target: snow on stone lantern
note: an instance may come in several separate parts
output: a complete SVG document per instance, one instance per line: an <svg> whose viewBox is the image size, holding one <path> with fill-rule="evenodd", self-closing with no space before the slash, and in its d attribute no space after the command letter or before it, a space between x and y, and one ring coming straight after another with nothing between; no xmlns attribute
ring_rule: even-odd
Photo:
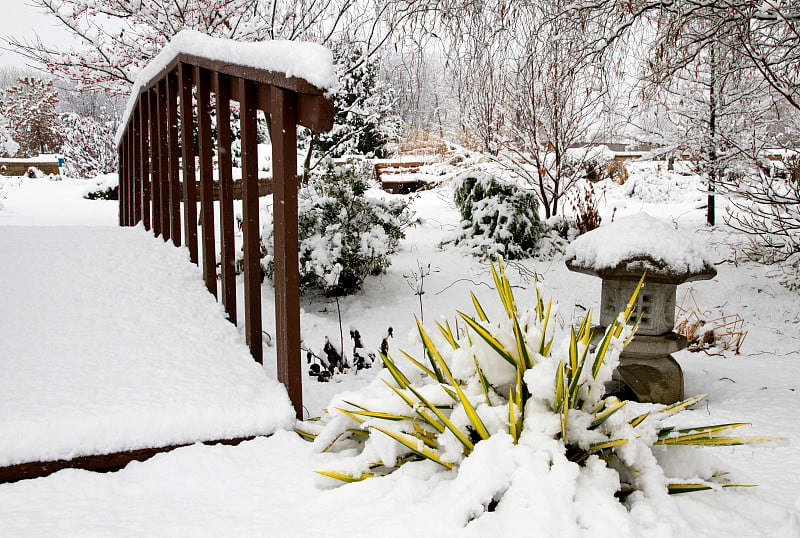
<svg viewBox="0 0 800 538"><path fill-rule="evenodd" d="M600 327L595 336L600 339L605 329L626 306L643 272L647 271L644 285L638 297L633 316L642 316L636 335L622 353L609 390L623 393L626 398L647 402L670 404L683 399L683 374L679 364L670 354L687 347L686 338L673 332L677 286L685 282L714 278L716 271L700 250L690 239L676 231L672 225L642 212L600 227L577 238L568 249L566 263L570 270L601 277L602 281Z"/></svg>

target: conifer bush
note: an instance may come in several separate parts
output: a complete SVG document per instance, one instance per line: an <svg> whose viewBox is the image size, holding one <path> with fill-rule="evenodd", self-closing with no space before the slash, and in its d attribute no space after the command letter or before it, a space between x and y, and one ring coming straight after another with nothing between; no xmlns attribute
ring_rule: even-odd
<svg viewBox="0 0 800 538"><path fill-rule="evenodd" d="M487 172L468 172L456 178L454 188L454 200L462 218L461 229L453 243L466 245L474 255L486 258L499 255L509 259L516 259L533 256L544 228L539 218L539 201L532 191L522 189Z"/></svg>
<svg viewBox="0 0 800 538"><path fill-rule="evenodd" d="M427 358L418 360L401 350L402 357L380 354L386 368L376 381L359 392L333 400L320 420L305 422L297 431L321 452L341 452L341 456L329 458L331 468L316 472L346 483L387 474L409 462L427 460L436 464L429 467L458 474L473 468L472 459L494 468L498 458L509 458L503 466L505 489L488 492L485 511L502 505L504 491L513 488L542 488L551 480L575 480L575 488L587 487L599 477L609 496L621 499L638 490L648 497L750 484L727 483L717 471L687 462L687 476L668 477L658 458L675 446L724 446L771 441L776 438L730 436L726 433L746 424L688 425L692 418L675 417L707 396L699 395L669 406L628 401L605 395L605 387L618 363L620 353L636 331L632 313L644 276L627 306L599 339L593 339L591 312L560 336L554 319L558 304L543 298L541 284L537 282L535 303L529 308L519 308L501 262L491 269L503 313L491 320L473 293L474 314L458 312L454 323L439 322L432 333L416 322ZM545 480L540 484L528 484L532 472ZM516 474L508 469L538 461ZM514 484L517 474L525 484Z"/></svg>
<svg viewBox="0 0 800 538"><path fill-rule="evenodd" d="M391 255L396 252L400 240L405 237L405 229L414 222L406 200L383 200L367 194L371 180L366 164L350 163L337 167L331 163L321 175L314 178L298 192L299 224L299 260L301 292L318 291L328 296L340 296L350 294L360 289L366 276L382 274L391 262ZM274 232L271 214L262 219L262 267L269 278L274 278Z"/></svg>

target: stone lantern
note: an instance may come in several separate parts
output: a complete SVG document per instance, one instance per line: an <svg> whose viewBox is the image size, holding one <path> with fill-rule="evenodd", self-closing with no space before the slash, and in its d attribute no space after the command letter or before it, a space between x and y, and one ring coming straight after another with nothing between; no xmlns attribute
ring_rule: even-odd
<svg viewBox="0 0 800 538"><path fill-rule="evenodd" d="M677 285L687 282L713 278L717 272L690 239L677 232L672 225L643 213L616 220L618 221L587 233L575 240L568 250L566 263L569 270L599 276L602 280L600 326L596 332L596 339L601 338L606 328L626 306L642 274L647 271L644 285L637 299L633 316L641 316L637 333L622 353L609 390L638 401L669 404L682 400L684 395L682 370L671 354L688 346L686 338L674 332Z"/></svg>

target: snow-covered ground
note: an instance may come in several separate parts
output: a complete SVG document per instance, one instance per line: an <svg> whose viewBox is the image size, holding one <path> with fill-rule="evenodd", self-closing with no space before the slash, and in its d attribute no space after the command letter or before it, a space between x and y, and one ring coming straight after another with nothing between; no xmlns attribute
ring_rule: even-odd
<svg viewBox="0 0 800 538"><path fill-rule="evenodd" d="M604 220L644 211L662 220L697 242L719 271L714 279L680 287L678 300L689 287L707 318L740 314L748 332L740 354L677 353L685 374L687 395L710 393L709 398L689 414L712 423L752 421L747 435L780 435L789 438L787 443L766 447L707 448L680 451L671 463L719 459L733 482L754 482L760 486L641 500L632 512L600 498L580 498L563 482L533 483L527 493L464 526L468 515L480 501L480 486L493 478L487 470L460 474L435 469L431 462L407 464L389 476L335 488L312 472L336 456L312 453L310 445L288 431L233 447L193 445L106 475L68 469L42 479L0 486L0 536L92 535L161 535L368 536L381 535L484 536L509 530L522 535L561 536L800 536L800 424L795 416L800 409L800 297L779 286L772 269L744 260L731 249L743 239L721 227L706 228L697 177L664 171L664 163L629 164L631 177L624 186L608 185L600 193ZM410 231L387 274L368 280L362 293L335 301L319 297L304 298L301 318L304 344L319 352L326 336L338 343L341 313L344 347L352 349L348 329L358 328L367 346L377 346L390 325L395 330L390 349L403 348L418 357L420 345L413 334L415 314L429 323L460 310L471 311L470 290L474 291L490 315L501 310L490 288L491 278L487 266L450 248L442 251L438 244L455 230L459 220L448 185L416 195L412 205L422 223ZM80 200L77 182L1 179L4 209L0 211L0 225L116 224L116 203ZM560 256L548 261L526 261L508 266L519 304L533 300L532 271L538 272L547 290L560 303L559 325L563 328L599 304L600 280L568 271ZM304 400L309 416L318 415L335 394L366 386L378 369L340 374L327 383L304 379ZM274 335L273 292L267 284L263 289L265 330ZM139 230L126 230L132 245L143 242L157 252L164 249ZM274 347L265 349L265 371L274 376ZM16 286L25 276L4 274L8 287ZM422 282L413 275L430 264L431 272ZM23 331L3 338L30 339ZM4 266L11 261L3 250ZM51 204L44 211L39 201Z"/></svg>

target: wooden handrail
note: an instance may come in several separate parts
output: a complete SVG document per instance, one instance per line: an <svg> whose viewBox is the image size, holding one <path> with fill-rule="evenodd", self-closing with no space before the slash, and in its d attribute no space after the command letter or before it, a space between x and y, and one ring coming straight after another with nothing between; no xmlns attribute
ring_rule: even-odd
<svg viewBox="0 0 800 538"><path fill-rule="evenodd" d="M233 200L229 114L231 100L240 104L244 256L245 332L247 344L255 360L262 363L260 235L259 231L256 114L258 109L271 116L274 209L277 377L287 388L298 418L302 418L302 398L299 299L296 154L296 129L299 124L315 131L329 131L333 125L333 106L322 90L301 78L239 64L179 53L150 80L138 85L139 91L119 137L120 226L133 226L141 222L146 230L189 249L191 263L201 264L207 289L217 297L217 286L212 157L213 147L218 150L221 256L221 299L231 322L237 324ZM210 99L213 92L217 109L217 139L212 141ZM198 255L197 201L200 205L202 261ZM197 121L199 168L195 168L195 147L193 125ZM183 229L181 225L181 203L183 203Z"/></svg>

